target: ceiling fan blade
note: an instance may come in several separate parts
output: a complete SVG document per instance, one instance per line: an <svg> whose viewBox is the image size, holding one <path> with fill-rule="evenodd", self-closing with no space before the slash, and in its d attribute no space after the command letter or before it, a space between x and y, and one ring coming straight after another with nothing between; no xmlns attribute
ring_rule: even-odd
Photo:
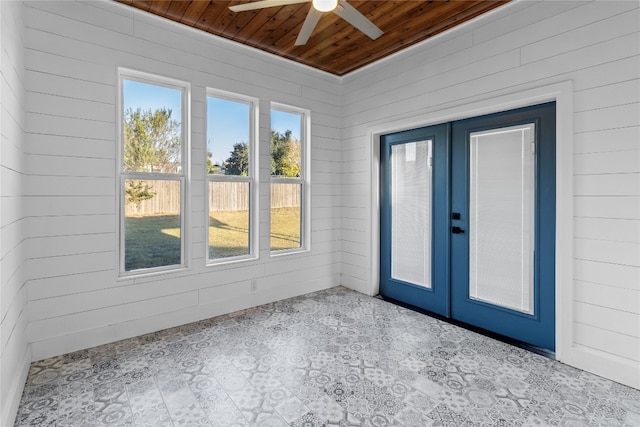
<svg viewBox="0 0 640 427"><path fill-rule="evenodd" d="M263 1L258 1L241 4L229 7L229 9L235 12L239 12L260 9L271 7L302 3L307 2L311 0L261 0Z"/></svg>
<svg viewBox="0 0 640 427"><path fill-rule="evenodd" d="M317 24L319 20L322 15L323 14L312 7L308 13L298 36L295 43L297 46L306 44Z"/></svg>
<svg viewBox="0 0 640 427"><path fill-rule="evenodd" d="M364 33L369 37L374 40L381 36L383 32L367 18L355 8L347 2L343 0L339 0L339 6L333 11L339 16Z"/></svg>

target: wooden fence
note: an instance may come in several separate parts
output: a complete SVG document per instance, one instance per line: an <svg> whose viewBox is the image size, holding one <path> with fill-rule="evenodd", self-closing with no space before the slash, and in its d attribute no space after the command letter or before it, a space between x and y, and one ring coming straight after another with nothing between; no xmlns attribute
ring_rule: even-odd
<svg viewBox="0 0 640 427"><path fill-rule="evenodd" d="M178 215L180 211L179 183L175 181L162 181L150 181L151 191L156 194L150 199L142 201L139 206L132 203L126 203L126 215L130 216L159 214ZM248 210L249 196L248 198L249 184L242 182L210 182L208 196L210 211L237 211ZM283 184L271 184L271 207L275 208L300 206L300 184Z"/></svg>

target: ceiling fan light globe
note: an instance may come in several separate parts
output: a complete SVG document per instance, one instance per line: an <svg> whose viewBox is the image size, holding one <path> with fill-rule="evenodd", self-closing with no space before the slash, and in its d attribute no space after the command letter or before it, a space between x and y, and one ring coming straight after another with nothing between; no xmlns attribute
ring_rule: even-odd
<svg viewBox="0 0 640 427"><path fill-rule="evenodd" d="M337 7L338 1L339 0L312 0L312 4L315 9L320 12L328 12L333 10Z"/></svg>

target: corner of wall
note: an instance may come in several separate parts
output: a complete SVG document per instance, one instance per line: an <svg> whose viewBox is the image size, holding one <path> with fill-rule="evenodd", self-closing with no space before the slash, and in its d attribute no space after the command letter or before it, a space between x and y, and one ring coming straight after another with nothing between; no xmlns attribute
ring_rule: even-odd
<svg viewBox="0 0 640 427"><path fill-rule="evenodd" d="M14 424L17 414L23 391L27 378L30 366L31 356L31 349L29 344L26 344L25 353L19 358L22 362L19 367L19 369L12 378L13 380L9 386L8 397L2 396L2 411L0 414L0 426L10 426Z"/></svg>
<svg viewBox="0 0 640 427"><path fill-rule="evenodd" d="M24 147L25 139L24 121L25 111L24 73L23 14L24 4L20 2L0 2L0 38L1 42L0 79L0 109L2 110L0 124L1 147L0 154L0 178L2 190L0 201L0 267L1 273L0 293L0 425L4 426L13 425L27 376L31 360L31 350L26 338L27 320L27 290L25 276L25 226L26 216L23 209L23 185L25 174Z"/></svg>

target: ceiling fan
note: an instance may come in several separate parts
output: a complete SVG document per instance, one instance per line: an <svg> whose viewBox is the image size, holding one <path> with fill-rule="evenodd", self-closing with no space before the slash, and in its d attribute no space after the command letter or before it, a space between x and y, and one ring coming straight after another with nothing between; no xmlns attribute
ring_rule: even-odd
<svg viewBox="0 0 640 427"><path fill-rule="evenodd" d="M333 12L374 40L381 36L383 32L359 11L344 0L262 0L228 7L235 12L239 12L279 6L309 2L312 2L312 7L309 11L296 40L295 45L304 45L308 40L324 12Z"/></svg>

